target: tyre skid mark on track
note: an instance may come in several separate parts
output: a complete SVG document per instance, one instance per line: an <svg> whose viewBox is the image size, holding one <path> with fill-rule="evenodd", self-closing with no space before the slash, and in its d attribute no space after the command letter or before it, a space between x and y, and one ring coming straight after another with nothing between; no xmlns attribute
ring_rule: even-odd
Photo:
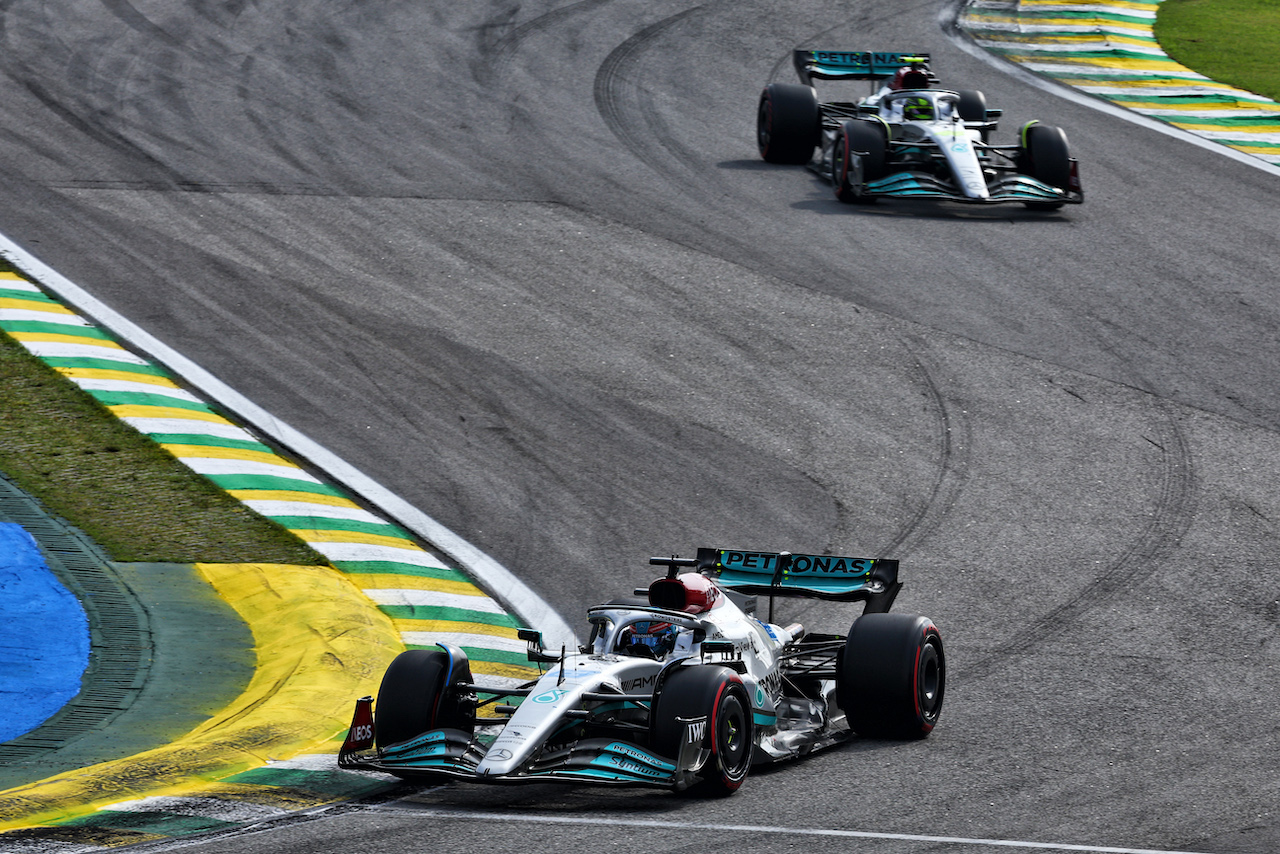
<svg viewBox="0 0 1280 854"><path fill-rule="evenodd" d="M1014 634L1006 641L966 666L966 676L978 680L989 677L1013 660L1052 641L1070 624L1078 621L1083 615L1132 590L1151 578L1162 567L1162 560L1175 549L1190 526L1195 508L1195 481L1193 461L1187 438L1171 405L1152 395L1152 400L1160 417L1156 424L1157 438L1145 437L1160 453L1160 481L1158 497L1149 522L1141 536L1105 567L1087 588Z"/></svg>
<svg viewBox="0 0 1280 854"><path fill-rule="evenodd" d="M938 453L937 473L929 495L917 512L901 530L879 553L894 557L906 557L919 541L937 530L946 516L955 505L968 479L971 432L969 419L949 403L938 378L942 371L929 357L924 339L901 332L897 337L912 358L933 412Z"/></svg>
<svg viewBox="0 0 1280 854"><path fill-rule="evenodd" d="M480 47L485 61L474 68L476 79L482 83L505 79L506 70L524 41L536 34L551 30L580 16L613 2L613 0L579 0L566 6L553 10L521 24L513 24L511 19L515 14L503 15L500 19L491 19L482 32L509 27L509 32Z"/></svg>
<svg viewBox="0 0 1280 854"><path fill-rule="evenodd" d="M630 152L665 179L670 180L672 159L684 166L694 179L702 176L700 160L687 149L675 143L673 135L664 131L664 123L649 99L640 96L645 90L631 83L637 76L626 73L659 38L669 30L709 11L717 3L711 3L690 8L649 25L622 42L606 58L597 71L593 90L597 110L610 130ZM666 152L656 150L659 146Z"/></svg>

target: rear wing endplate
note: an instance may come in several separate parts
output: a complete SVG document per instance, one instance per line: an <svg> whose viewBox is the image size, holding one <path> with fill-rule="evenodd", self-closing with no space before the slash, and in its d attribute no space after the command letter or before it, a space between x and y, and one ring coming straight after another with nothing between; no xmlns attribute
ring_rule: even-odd
<svg viewBox="0 0 1280 854"><path fill-rule="evenodd" d="M832 80L865 80L892 76L902 66L917 64L928 64L930 54L918 52L891 52L803 50L795 50L793 59L796 70L804 85L812 85L813 79Z"/></svg>
<svg viewBox="0 0 1280 854"><path fill-rule="evenodd" d="M840 556L758 552L709 548L698 548L697 567L700 572L714 575L722 586L747 594L790 597L805 597L841 601L868 600L868 610L887 610L901 585L897 580L899 561L890 559L853 558Z"/></svg>

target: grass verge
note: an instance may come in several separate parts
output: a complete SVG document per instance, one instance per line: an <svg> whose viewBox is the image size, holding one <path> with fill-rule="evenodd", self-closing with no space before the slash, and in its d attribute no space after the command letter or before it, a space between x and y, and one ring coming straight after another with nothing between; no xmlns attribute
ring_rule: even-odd
<svg viewBox="0 0 1280 854"><path fill-rule="evenodd" d="M1280 102L1280 0L1164 0L1158 8L1154 33L1162 49L1178 63L1216 80Z"/></svg>
<svg viewBox="0 0 1280 854"><path fill-rule="evenodd" d="M38 498L54 513L86 533L116 561L243 563L325 564L325 560L293 534L247 508L115 416L92 397L31 354L10 336L0 331L0 470L22 489Z"/></svg>

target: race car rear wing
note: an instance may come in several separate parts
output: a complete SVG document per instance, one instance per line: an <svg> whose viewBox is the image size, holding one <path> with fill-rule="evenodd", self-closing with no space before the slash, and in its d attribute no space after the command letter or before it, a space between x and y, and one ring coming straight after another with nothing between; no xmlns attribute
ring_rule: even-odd
<svg viewBox="0 0 1280 854"><path fill-rule="evenodd" d="M867 613L887 611L901 586L897 579L899 561L890 559L853 558L840 556L755 552L699 547L696 565L700 572L715 575L722 586L749 595L816 598L838 601L867 601Z"/></svg>
<svg viewBox="0 0 1280 854"><path fill-rule="evenodd" d="M888 77L906 65L920 65L926 72L930 54L915 52L828 51L820 50L795 50L793 57L794 64L801 81L806 85L812 85L812 80L867 80Z"/></svg>

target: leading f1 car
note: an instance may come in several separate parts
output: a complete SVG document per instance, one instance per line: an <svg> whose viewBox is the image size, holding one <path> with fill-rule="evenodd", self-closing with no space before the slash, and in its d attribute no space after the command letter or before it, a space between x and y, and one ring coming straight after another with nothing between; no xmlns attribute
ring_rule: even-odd
<svg viewBox="0 0 1280 854"><path fill-rule="evenodd" d="M696 558L650 558L667 572L632 596L590 608L590 639L575 651L546 652L539 631L521 630L531 661L546 669L537 680L512 688L479 685L472 677L466 651L449 643L402 652L386 671L377 696L357 699L352 725L339 756L340 767L381 771L407 778L497 783L549 781L661 787L681 791L695 784L725 795L738 789L754 765L798 757L853 737L912 739L927 736L937 723L944 696L946 667L941 635L929 618L888 612L901 586L896 560L699 548ZM864 604L847 635L807 633L800 624L783 626L773 623L774 598L799 597ZM760 597L770 600L766 618L756 614Z"/></svg>
<svg viewBox="0 0 1280 854"><path fill-rule="evenodd" d="M1032 209L1051 210L1084 201L1077 160L1070 156L1066 135L1060 128L1033 121L1022 126L1014 143L1001 145L990 142L1003 111L987 107L985 96L980 91L938 88L939 79L929 70L929 55L888 52L796 50L793 61L801 84L771 83L762 91L757 110L757 142L762 158L770 163L803 164L830 181L837 198L844 202L866 202L885 197L936 199L978 204L1020 202ZM871 94L853 101L819 101L814 81L854 81L871 80Z"/></svg>

